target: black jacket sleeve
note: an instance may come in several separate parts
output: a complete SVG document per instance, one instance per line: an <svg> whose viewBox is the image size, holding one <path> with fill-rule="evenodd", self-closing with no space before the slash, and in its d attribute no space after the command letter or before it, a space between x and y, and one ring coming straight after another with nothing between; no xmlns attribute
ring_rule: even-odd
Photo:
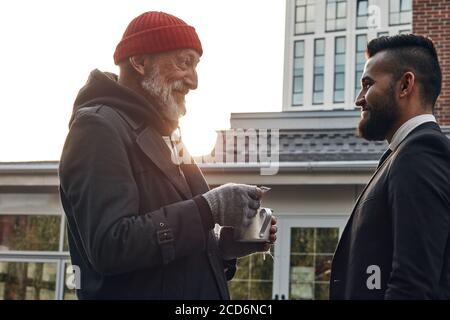
<svg viewBox="0 0 450 320"><path fill-rule="evenodd" d="M97 113L89 113L81 116L73 122L65 144L60 164L60 186L69 207L65 213L71 216L69 221L74 221L70 228L75 235L90 264L95 271L104 274L116 274L159 265L205 250L206 240L199 208L192 199L175 203L145 214L138 215L139 195L127 154L127 147L117 129ZM166 221L170 232L166 243L160 244L157 232L166 227L160 224L162 220Z"/></svg>
<svg viewBox="0 0 450 320"><path fill-rule="evenodd" d="M385 294L385 299L437 299L431 295L438 286L444 263L445 252L450 229L450 153L448 141L442 140L446 137L429 134L418 137L410 142L397 157L390 171L389 184L389 205L392 209L393 262L387 290Z"/></svg>

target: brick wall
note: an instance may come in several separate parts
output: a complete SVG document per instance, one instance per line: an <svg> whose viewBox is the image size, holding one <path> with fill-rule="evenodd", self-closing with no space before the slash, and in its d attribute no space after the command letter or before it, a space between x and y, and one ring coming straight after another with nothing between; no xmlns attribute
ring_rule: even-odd
<svg viewBox="0 0 450 320"><path fill-rule="evenodd" d="M431 38L437 48L438 53L443 76L442 90L435 109L435 114L440 125L450 126L450 0L413 0L413 32L416 34L425 35Z"/></svg>

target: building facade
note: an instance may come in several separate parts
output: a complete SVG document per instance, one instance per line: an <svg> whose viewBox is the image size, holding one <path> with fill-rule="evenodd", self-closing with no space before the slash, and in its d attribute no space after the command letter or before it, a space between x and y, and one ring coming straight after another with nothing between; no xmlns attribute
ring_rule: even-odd
<svg viewBox="0 0 450 320"><path fill-rule="evenodd" d="M76 299L74 289L76 285L68 251L65 217L59 200L57 162L37 162L35 163L0 163L0 299L26 300L57 299Z"/></svg>
<svg viewBox="0 0 450 320"><path fill-rule="evenodd" d="M445 37L450 31L450 0L286 0L286 13L284 85L282 112L231 114L231 130L219 132L215 151L206 157L199 157L197 161L211 187L230 182L264 185L272 188L263 200L262 206L273 208L279 220L278 240L270 254L256 254L240 259L237 274L230 284L232 299L327 299L331 260L337 243L356 199L376 167L379 158L387 145L383 142L369 143L355 136L356 127L360 114L353 106L364 64L364 50L367 41L379 36L413 32L431 36L437 43L444 75L443 90L436 109L436 115L445 133L450 137L449 85L450 51L449 40ZM35 163L0 163L0 299L73 299L77 270L71 269L66 236L65 219L59 200L57 162L39 162Z"/></svg>
<svg viewBox="0 0 450 320"><path fill-rule="evenodd" d="M415 33L430 36L435 42L440 59L440 63L443 77L441 94L436 104L435 113L440 124L446 126L450 126L450 39L448 36L450 29L450 0L441 1L435 0L413 0L413 12L415 13L413 17L413 29Z"/></svg>
<svg viewBox="0 0 450 320"><path fill-rule="evenodd" d="M380 36L412 32L412 0L297 0L287 1L284 84L283 111L354 109L354 101L360 87L360 79L365 61L364 51L367 41Z"/></svg>

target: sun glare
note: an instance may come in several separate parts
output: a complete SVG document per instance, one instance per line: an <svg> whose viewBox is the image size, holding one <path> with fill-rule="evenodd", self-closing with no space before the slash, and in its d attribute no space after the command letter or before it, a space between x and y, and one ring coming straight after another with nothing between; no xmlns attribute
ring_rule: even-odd
<svg viewBox="0 0 450 320"><path fill-rule="evenodd" d="M186 118L186 119L182 118L180 124L182 134L182 138L185 145L190 154L195 157L197 156L201 156L210 154L214 147L217 139L217 134L215 130L210 126L206 126L203 120L198 120Z"/></svg>

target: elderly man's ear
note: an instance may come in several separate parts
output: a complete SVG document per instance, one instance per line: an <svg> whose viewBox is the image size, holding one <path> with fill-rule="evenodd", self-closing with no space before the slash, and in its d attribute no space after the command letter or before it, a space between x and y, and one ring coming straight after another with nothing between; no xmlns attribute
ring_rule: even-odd
<svg viewBox="0 0 450 320"><path fill-rule="evenodd" d="M137 56L133 56L129 57L129 62L132 68L141 75L144 76L145 74L145 64L146 56L144 55L135 55Z"/></svg>

